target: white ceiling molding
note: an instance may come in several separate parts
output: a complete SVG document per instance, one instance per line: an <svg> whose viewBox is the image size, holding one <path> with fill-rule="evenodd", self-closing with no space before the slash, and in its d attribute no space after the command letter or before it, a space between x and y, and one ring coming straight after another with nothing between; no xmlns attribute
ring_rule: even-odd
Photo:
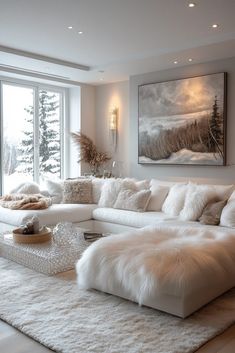
<svg viewBox="0 0 235 353"><path fill-rule="evenodd" d="M59 65L85 71L89 71L90 67L76 63L51 57L38 54L9 47L0 45L0 51L3 52L12 54L29 58L42 61L51 63Z"/></svg>
<svg viewBox="0 0 235 353"><path fill-rule="evenodd" d="M39 71L29 70L8 65L0 64L0 72L6 72L14 74L23 75L29 77L33 77L41 79L53 81L71 85L81 86L81 82L71 80L68 78L62 76L50 74L46 74Z"/></svg>

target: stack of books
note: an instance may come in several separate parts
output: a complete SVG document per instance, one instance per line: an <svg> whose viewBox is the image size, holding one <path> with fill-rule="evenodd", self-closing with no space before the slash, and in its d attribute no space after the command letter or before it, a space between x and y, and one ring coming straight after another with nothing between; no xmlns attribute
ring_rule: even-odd
<svg viewBox="0 0 235 353"><path fill-rule="evenodd" d="M86 231L84 233L84 239L89 242L93 242L103 237L103 233L98 232Z"/></svg>

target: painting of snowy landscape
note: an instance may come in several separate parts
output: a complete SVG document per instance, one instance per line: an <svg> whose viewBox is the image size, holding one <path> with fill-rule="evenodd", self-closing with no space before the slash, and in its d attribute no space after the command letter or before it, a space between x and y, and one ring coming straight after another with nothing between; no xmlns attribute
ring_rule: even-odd
<svg viewBox="0 0 235 353"><path fill-rule="evenodd" d="M217 165L225 165L225 85L226 73L214 74L160 83L148 84L139 86L139 149L138 153L139 163L164 164Z"/></svg>

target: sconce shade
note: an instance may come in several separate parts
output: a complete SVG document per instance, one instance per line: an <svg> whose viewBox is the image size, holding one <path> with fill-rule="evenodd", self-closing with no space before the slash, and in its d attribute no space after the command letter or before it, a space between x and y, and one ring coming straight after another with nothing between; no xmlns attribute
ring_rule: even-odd
<svg viewBox="0 0 235 353"><path fill-rule="evenodd" d="M111 111L109 122L109 129L113 131L116 131L117 129L117 122L118 110L119 109L115 108Z"/></svg>

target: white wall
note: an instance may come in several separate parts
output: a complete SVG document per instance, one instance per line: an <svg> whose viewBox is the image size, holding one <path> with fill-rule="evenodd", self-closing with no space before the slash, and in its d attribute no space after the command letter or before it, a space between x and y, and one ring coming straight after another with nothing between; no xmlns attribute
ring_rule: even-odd
<svg viewBox="0 0 235 353"><path fill-rule="evenodd" d="M90 85L84 85L81 85L81 132L82 132L92 139L95 144L96 142L96 124L95 103L95 87ZM90 171L88 166L83 161L81 164L81 174L85 173Z"/></svg>
<svg viewBox="0 0 235 353"><path fill-rule="evenodd" d="M113 153L113 159L125 162L125 175L136 177L140 179L156 177L162 179L184 179L184 178L208 180L208 182L216 181L223 182L235 182L235 58L230 58L222 60L209 62L201 64L190 65L183 67L133 76L130 78L130 82L120 82L96 87L96 141L99 148L105 151L110 150L108 125L109 110L116 105L120 108L119 134L119 139L116 153ZM145 83L158 82L195 76L208 74L218 72L228 72L227 99L227 166L174 166L166 165L162 166L150 165L142 165L138 164L138 86Z"/></svg>
<svg viewBox="0 0 235 353"><path fill-rule="evenodd" d="M96 87L96 142L99 150L108 152L112 157L112 161L118 161L121 166L120 174L124 176L128 175L129 159L128 150L129 152L129 82L127 81L99 86ZM116 150L112 149L112 145L109 130L109 117L111 109L115 107L118 107L118 133ZM110 166L113 163L109 163Z"/></svg>
<svg viewBox="0 0 235 353"><path fill-rule="evenodd" d="M95 142L96 135L95 130L96 126L95 121L95 87L90 85L82 85L79 87L74 87L69 89L69 103L70 109L69 114L70 118L65 130L65 140L68 146L68 150L65 157L65 161L67 166L67 175L64 177L76 177L85 172L89 170L88 166L84 163L77 163L78 157L78 151L77 147L73 142L70 133L72 132L81 131L88 136Z"/></svg>

